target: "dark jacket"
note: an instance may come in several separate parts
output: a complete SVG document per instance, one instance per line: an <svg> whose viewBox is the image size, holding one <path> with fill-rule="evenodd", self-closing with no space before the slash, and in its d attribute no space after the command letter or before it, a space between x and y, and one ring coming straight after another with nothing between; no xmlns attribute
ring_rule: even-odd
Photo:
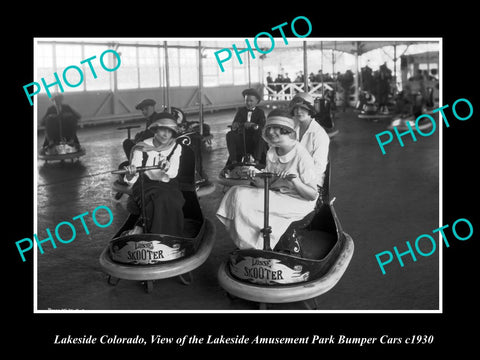
<svg viewBox="0 0 480 360"><path fill-rule="evenodd" d="M53 105L48 108L47 111L45 115L42 119L40 123L41 125L45 125L46 119L47 117L52 116L59 116L63 118L67 118L71 119L75 122L79 120L81 116L74 110L68 105L64 104L62 104L60 114L58 114L56 106Z"/></svg>
<svg viewBox="0 0 480 360"><path fill-rule="evenodd" d="M265 125L266 119L265 114L263 110L257 106L253 111L252 115L251 116L251 122L259 125L259 130L262 130ZM232 124L236 122L242 124L246 122L248 118L248 111L246 107L243 107L238 110L235 116Z"/></svg>

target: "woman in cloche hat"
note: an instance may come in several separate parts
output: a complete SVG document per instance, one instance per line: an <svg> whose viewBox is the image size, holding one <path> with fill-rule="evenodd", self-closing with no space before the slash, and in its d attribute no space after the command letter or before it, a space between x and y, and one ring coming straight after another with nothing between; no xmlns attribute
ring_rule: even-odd
<svg viewBox="0 0 480 360"><path fill-rule="evenodd" d="M143 185L146 219L140 217L135 227L131 232L133 234L145 232L181 236L183 231L183 209L184 199L176 180L178 173L182 148L175 140L178 130L176 121L170 113L162 112L147 128L153 132L154 136L137 143L132 150L130 165L124 167L128 171L124 179L128 184L133 184L132 189L133 193L126 207L130 212L142 215L142 188L138 179L139 175L136 171L136 167L159 165L159 169L145 171ZM145 222L146 229L142 227Z"/></svg>
<svg viewBox="0 0 480 360"><path fill-rule="evenodd" d="M312 158L304 147L296 139L295 122L289 113L279 110L272 110L267 118L262 138L270 145L266 158L266 166L265 171L277 173L279 178L271 182L269 222L272 228L271 239L270 238L272 249L277 244L281 236L292 222L301 219L314 209L317 196L317 174L314 169L314 163ZM263 180L255 177L253 183L257 187L234 186L229 189L223 198L216 215L225 226L230 236L238 248L243 249L252 248L263 249L263 236L260 230L263 228L264 197ZM298 175L293 179L287 180L288 173Z"/></svg>
<svg viewBox="0 0 480 360"><path fill-rule="evenodd" d="M319 186L323 186L328 159L330 139L327 133L319 123L314 118L316 113L314 105L314 97L308 93L302 92L304 93L297 93L290 102L289 107L296 124L297 139L306 149L313 158L315 164L315 168L319 176Z"/></svg>

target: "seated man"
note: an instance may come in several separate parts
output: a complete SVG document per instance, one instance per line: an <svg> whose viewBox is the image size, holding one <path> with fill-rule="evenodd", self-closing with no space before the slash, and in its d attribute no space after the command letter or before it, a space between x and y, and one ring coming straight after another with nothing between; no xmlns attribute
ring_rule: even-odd
<svg viewBox="0 0 480 360"><path fill-rule="evenodd" d="M226 135L227 148L229 153L229 157L226 166L237 162L241 162L243 157L248 154L251 155L256 163L265 164L267 146L261 135L265 122L265 112L257 106L260 101L261 97L255 89L246 89L241 93L244 97L246 106L239 109L236 114L232 123L231 129Z"/></svg>
<svg viewBox="0 0 480 360"><path fill-rule="evenodd" d="M126 155L127 159L130 159L131 150L135 144L148 138L150 138L154 135L148 128L151 123L158 118L158 114L155 110L155 106L156 102L151 99L146 99L136 105L136 109L141 111L144 117L146 122L146 126L145 130L140 132L136 134L134 139L127 139L123 141L123 148Z"/></svg>
<svg viewBox="0 0 480 360"><path fill-rule="evenodd" d="M80 150L80 144L76 133L78 121L82 116L68 105L63 104L63 95L57 94L52 97L53 105L48 108L46 113L41 121L41 125L45 125L46 135L43 147L41 151L46 154L53 153L58 153L55 148L59 145L63 143L73 152Z"/></svg>

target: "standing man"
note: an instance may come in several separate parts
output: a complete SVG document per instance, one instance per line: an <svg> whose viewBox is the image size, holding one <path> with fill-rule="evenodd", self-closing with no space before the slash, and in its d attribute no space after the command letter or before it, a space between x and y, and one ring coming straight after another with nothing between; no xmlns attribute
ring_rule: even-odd
<svg viewBox="0 0 480 360"><path fill-rule="evenodd" d="M266 82L266 86L268 94L268 99L270 100L273 98L272 95L276 90L274 85L273 84L274 81L272 77L270 72L267 72Z"/></svg>
<svg viewBox="0 0 480 360"><path fill-rule="evenodd" d="M137 142L142 141L148 138L152 138L155 134L150 130L148 128L154 120L158 119L159 115L155 110L155 106L156 102L152 99L146 99L136 105L136 109L141 111L145 119L146 123L145 130L140 132L136 134L134 139L125 139L123 142L123 148L125 152L127 159L130 159L130 153L132 148Z"/></svg>
<svg viewBox="0 0 480 360"><path fill-rule="evenodd" d="M266 83L267 81L267 86L272 83L273 83L273 78L271 77L271 73L269 72L267 72Z"/></svg>

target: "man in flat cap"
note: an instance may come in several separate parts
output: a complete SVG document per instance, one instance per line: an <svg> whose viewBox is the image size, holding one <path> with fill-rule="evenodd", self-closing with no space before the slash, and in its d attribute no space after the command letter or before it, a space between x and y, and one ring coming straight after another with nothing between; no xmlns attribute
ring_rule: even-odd
<svg viewBox="0 0 480 360"><path fill-rule="evenodd" d="M231 125L231 129L226 135L227 148L229 153L229 157L226 166L236 162L241 162L243 157L248 154L252 156L257 163L261 164L265 164L265 158L267 146L261 135L266 120L264 111L257 106L261 99L260 95L255 89L249 88L241 92L245 102L245 107L240 108L237 112Z"/></svg>
<svg viewBox="0 0 480 360"><path fill-rule="evenodd" d="M140 110L145 118L146 124L145 130L140 132L136 134L134 139L128 139L124 140L123 144L123 148L125 152L127 159L129 159L131 150L134 145L140 141L153 137L154 133L150 130L148 128L154 120L158 119L159 115L155 110L155 106L156 102L152 99L145 99L135 106L136 110Z"/></svg>

